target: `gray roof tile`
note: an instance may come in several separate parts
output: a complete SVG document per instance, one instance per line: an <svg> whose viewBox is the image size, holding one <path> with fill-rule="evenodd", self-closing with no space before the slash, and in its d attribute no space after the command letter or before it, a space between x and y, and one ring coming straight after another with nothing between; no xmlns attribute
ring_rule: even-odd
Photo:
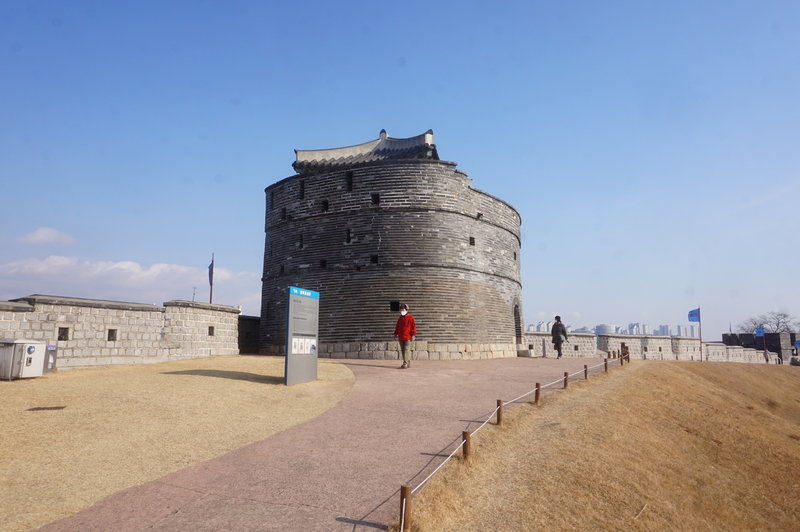
<svg viewBox="0 0 800 532"><path fill-rule="evenodd" d="M296 160L292 165L296 172L302 174L347 167L364 163L393 159L427 159L440 160L433 139L433 131L429 130L422 134L411 138L397 139L389 137L385 130L381 130L379 138L375 140L352 146L337 148L317 150L295 150Z"/></svg>

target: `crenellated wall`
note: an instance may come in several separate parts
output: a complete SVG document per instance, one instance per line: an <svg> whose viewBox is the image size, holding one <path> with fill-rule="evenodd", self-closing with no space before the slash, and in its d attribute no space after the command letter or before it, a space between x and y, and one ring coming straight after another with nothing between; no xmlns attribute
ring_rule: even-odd
<svg viewBox="0 0 800 532"><path fill-rule="evenodd" d="M57 347L57 369L157 362L186 358L239 354L238 322L240 311L234 307L183 301L168 301L162 307L147 304L36 295L0 303L0 337L38 340Z"/></svg>
<svg viewBox="0 0 800 532"><path fill-rule="evenodd" d="M568 340L562 347L563 356L584 357L597 357L597 343L596 336L592 333L568 333ZM538 357L548 357L557 356L552 340L551 334L546 332L525 332L525 343L524 348L530 351L529 356Z"/></svg>
<svg viewBox="0 0 800 532"><path fill-rule="evenodd" d="M614 335L602 334L597 336L597 346L600 351L607 353L619 353L624 343L631 358L648 360L721 361L752 363L775 363L777 359L776 353L770 352L765 356L763 351L735 346L727 346L721 343L709 343L703 342L701 355L701 344L699 338L679 337L668 337L637 335Z"/></svg>

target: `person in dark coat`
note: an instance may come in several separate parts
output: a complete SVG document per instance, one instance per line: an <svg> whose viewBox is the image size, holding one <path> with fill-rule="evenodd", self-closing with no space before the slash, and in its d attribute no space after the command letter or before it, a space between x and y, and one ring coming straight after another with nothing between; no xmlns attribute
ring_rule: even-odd
<svg viewBox="0 0 800 532"><path fill-rule="evenodd" d="M566 328L562 322L560 316L555 316L555 322L551 329L552 341L558 354L557 358L559 359L563 357L562 346L567 339L567 333Z"/></svg>

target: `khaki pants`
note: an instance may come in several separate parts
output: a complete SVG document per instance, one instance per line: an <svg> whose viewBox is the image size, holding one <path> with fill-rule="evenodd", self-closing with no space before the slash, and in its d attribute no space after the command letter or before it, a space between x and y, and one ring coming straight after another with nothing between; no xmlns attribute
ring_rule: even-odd
<svg viewBox="0 0 800 532"><path fill-rule="evenodd" d="M407 340L405 341L399 341L401 354L403 362L407 364L411 362L411 355L410 353L412 348L411 345L411 340Z"/></svg>

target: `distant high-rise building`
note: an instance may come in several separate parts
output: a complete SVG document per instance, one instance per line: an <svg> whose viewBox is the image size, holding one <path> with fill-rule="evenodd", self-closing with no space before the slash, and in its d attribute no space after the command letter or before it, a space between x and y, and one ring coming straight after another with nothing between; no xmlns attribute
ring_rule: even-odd
<svg viewBox="0 0 800 532"><path fill-rule="evenodd" d="M595 334L599 335L604 334L614 334L618 333L619 329L616 325L606 324L599 324L595 326Z"/></svg>

